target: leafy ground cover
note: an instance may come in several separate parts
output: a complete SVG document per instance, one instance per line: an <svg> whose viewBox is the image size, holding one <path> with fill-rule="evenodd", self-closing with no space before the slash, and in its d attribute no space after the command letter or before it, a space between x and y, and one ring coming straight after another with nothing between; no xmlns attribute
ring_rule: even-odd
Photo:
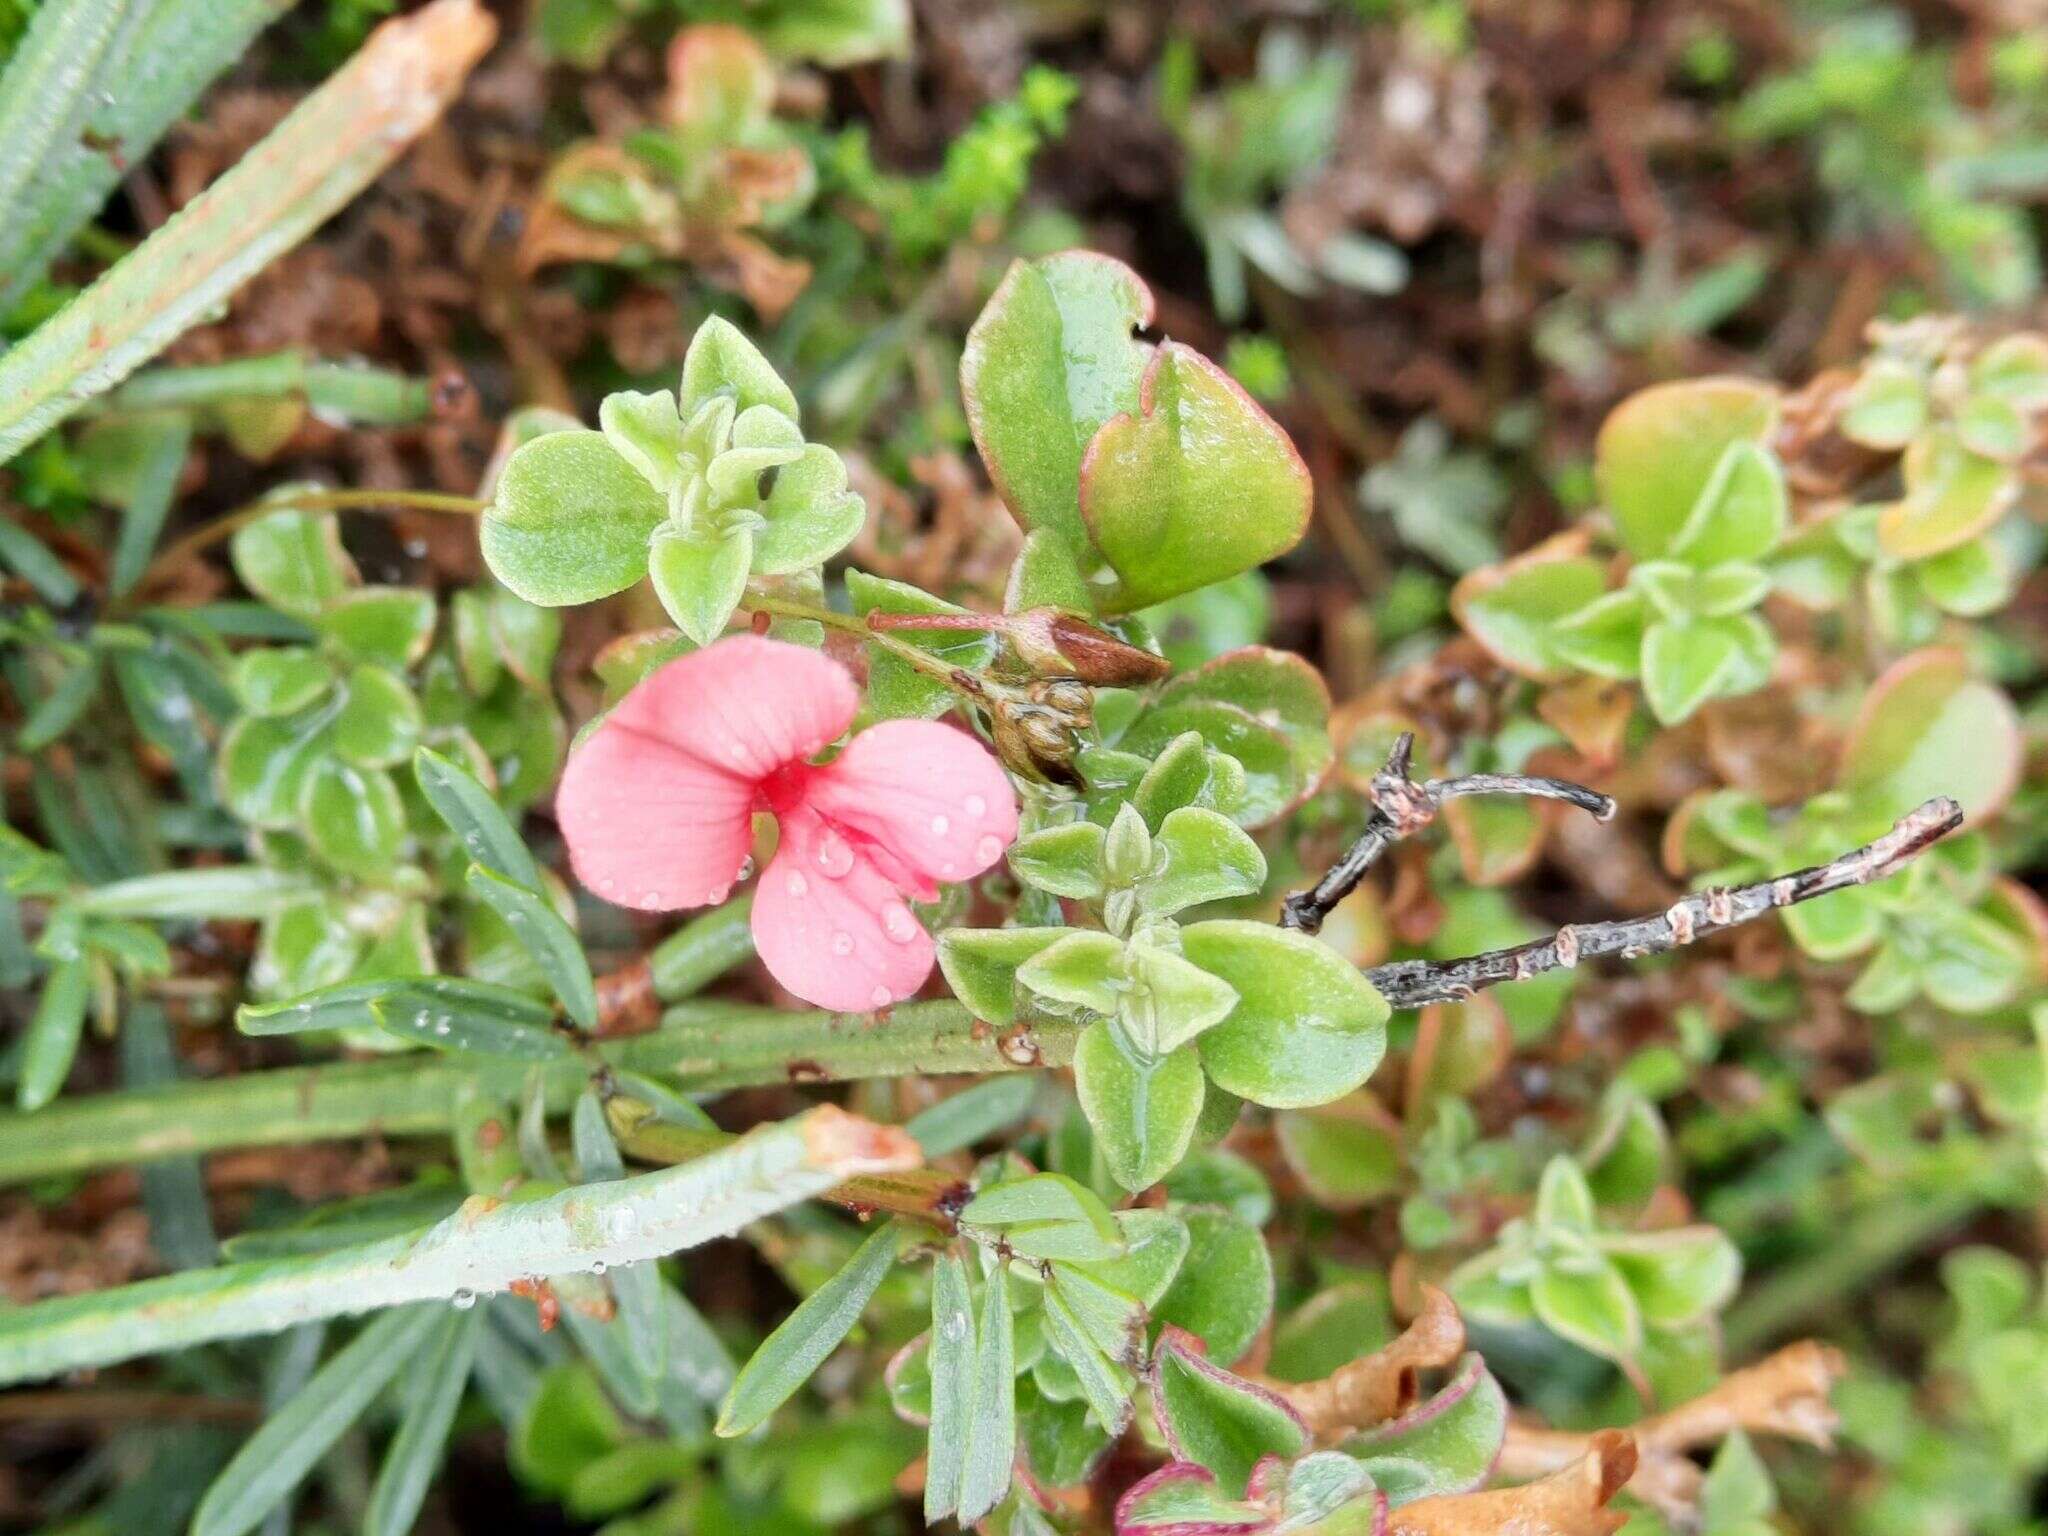
<svg viewBox="0 0 2048 1536"><path fill-rule="evenodd" d="M2040 204L2048 189L2048 44L2026 6L1420 1L1162 7L924 0L428 0L0 0L0 1195L0 1523L64 1535L751 1530L1170 1536L2048 1532L2043 1177L2048 1171L2048 825L2042 498L2048 415Z"/></svg>

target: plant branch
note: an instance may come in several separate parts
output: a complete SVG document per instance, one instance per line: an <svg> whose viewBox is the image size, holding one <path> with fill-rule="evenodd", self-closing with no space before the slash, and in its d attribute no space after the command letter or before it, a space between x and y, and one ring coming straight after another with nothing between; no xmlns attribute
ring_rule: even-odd
<svg viewBox="0 0 2048 1536"><path fill-rule="evenodd" d="M1409 775L1415 737L1406 731L1396 741L1385 765L1372 780L1373 810L1361 835L1311 890L1291 894L1284 903L1281 926L1315 934L1336 905L1349 895L1388 847L1430 826L1446 801L1471 795L1504 794L1564 801L1607 821L1617 809L1612 798L1575 783L1550 777L1506 774L1480 774L1418 782Z"/></svg>
<svg viewBox="0 0 2048 1536"><path fill-rule="evenodd" d="M534 1200L511 1203L478 1196L428 1230L308 1257L236 1263L9 1309L0 1318L0 1385L40 1379L223 1338L269 1333L300 1323L429 1300L455 1300L503 1291L524 1279L595 1273L660 1257L735 1232L756 1219L821 1194L851 1176L916 1167L922 1152L902 1129L869 1123L829 1105L751 1132L692 1162L619 1180L576 1186Z"/></svg>
<svg viewBox="0 0 2048 1536"><path fill-rule="evenodd" d="M1888 877L1962 824L1963 812L1956 800L1937 796L1900 819L1888 833L1829 862L1744 886L1711 888L1685 896L1663 912L1614 922L1567 925L1549 938L1447 962L1417 959L1392 962L1366 970L1365 976L1395 1009L1461 1000L1484 988L1575 966L1584 959L1616 953L1626 958L1668 951L1776 910Z"/></svg>
<svg viewBox="0 0 2048 1536"><path fill-rule="evenodd" d="M60 1174L77 1174L170 1156L351 1138L443 1134L454 1124L458 1091L472 1083L505 1098L523 1093L534 1065L504 1058L414 1055L278 1069L56 1100L35 1113L0 1112L0 1185ZM669 1079L682 1092L701 1093L778 1083L810 1083L926 1073L979 1074L1064 1065L1080 1032L1072 1021L1048 1019L995 1032L950 1000L903 1005L878 1015L795 1012L718 1002L690 1002L671 1008L659 1030L597 1042L592 1053L602 1066ZM565 1113L589 1079L591 1062L580 1054L539 1068L539 1089L551 1114Z"/></svg>

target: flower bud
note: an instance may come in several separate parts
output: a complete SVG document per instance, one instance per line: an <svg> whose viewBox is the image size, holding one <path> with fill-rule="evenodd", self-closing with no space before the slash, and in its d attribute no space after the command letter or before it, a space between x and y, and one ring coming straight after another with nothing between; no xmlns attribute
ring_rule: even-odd
<svg viewBox="0 0 2048 1536"><path fill-rule="evenodd" d="M1163 657L1130 644L1081 619L1052 607L1040 607L1010 616L1006 631L1020 657L1041 676L1067 676L1095 686L1134 687L1159 680L1171 670L1170 663Z"/></svg>

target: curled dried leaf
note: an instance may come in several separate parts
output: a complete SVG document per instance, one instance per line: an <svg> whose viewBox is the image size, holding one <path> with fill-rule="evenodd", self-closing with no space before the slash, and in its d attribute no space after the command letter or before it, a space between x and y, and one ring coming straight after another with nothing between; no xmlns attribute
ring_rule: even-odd
<svg viewBox="0 0 2048 1536"><path fill-rule="evenodd" d="M1584 1438L1584 1453L1561 1470L1521 1487L1428 1498L1408 1504L1394 1513L1387 1536L1497 1536L1505 1531L1520 1536L1608 1536L1627 1522L1627 1515L1607 1508L1609 1502L1637 1469L1636 1440L1625 1431L1604 1430Z"/></svg>
<svg viewBox="0 0 2048 1536"><path fill-rule="evenodd" d="M1400 1335L1378 1350L1350 1362L1320 1381L1285 1383L1258 1377L1259 1382L1282 1397L1303 1419L1319 1442L1331 1443L1389 1420L1413 1405L1419 1396L1418 1382L1421 1371L1448 1366L1465 1348L1465 1329L1456 1307L1445 1292L1425 1285L1421 1311Z"/></svg>

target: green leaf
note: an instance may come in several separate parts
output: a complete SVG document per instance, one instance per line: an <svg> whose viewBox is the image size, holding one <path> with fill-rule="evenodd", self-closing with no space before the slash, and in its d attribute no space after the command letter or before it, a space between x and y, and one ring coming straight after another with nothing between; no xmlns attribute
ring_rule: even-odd
<svg viewBox="0 0 2048 1536"><path fill-rule="evenodd" d="M826 1361L853 1328L896 1261L900 1235L892 1223L883 1222L865 1238L846 1263L803 1301L760 1345L736 1377L719 1413L716 1432L725 1438L745 1434L764 1422Z"/></svg>
<svg viewBox="0 0 2048 1536"><path fill-rule="evenodd" d="M1902 362L1878 357L1867 363L1844 401L1840 421L1840 431L1853 442L1886 452L1902 449L1918 435L1926 422L1928 407L1926 386L1918 371Z"/></svg>
<svg viewBox="0 0 2048 1536"><path fill-rule="evenodd" d="M1181 932L1186 960L1230 984L1240 1001L1227 1019L1201 1036L1200 1051L1210 1078L1229 1092L1269 1107L1290 1108L1329 1102L1359 1086L1379 1063L1385 1047L1386 1003L1358 971L1327 946L1303 935L1244 920L1193 924Z"/></svg>
<svg viewBox="0 0 2048 1536"><path fill-rule="evenodd" d="M1007 1281L1000 1266L985 1285L979 1337L975 1355L967 1444L961 1471L957 1518L965 1528L993 1510L1009 1491L1016 1451L1014 1324Z"/></svg>
<svg viewBox="0 0 2048 1536"><path fill-rule="evenodd" d="M1648 1233L1620 1235L1602 1239L1602 1250L1627 1283L1647 1324L1669 1330L1691 1326L1718 1311L1733 1297L1741 1276L1741 1257L1732 1243L1715 1227L1695 1226Z"/></svg>
<svg viewBox="0 0 2048 1536"><path fill-rule="evenodd" d="M250 650L237 657L232 682L238 701L248 713L269 717L289 715L315 702L335 682L335 669L325 658L309 648L289 646Z"/></svg>
<svg viewBox="0 0 2048 1536"><path fill-rule="evenodd" d="M1140 907L1154 913L1169 914L1207 902L1257 894L1266 882L1266 859L1256 843L1230 819L1206 808L1184 807L1167 814L1157 833L1155 858L1162 861L1157 872L1142 882L1138 891Z"/></svg>
<svg viewBox="0 0 2048 1536"><path fill-rule="evenodd" d="M971 1414L976 1391L974 1319L964 1266L956 1255L947 1251L934 1264L929 1365L931 1401L924 1506L927 1523L947 1517L957 1509L971 1431ZM995 1284L1007 1283L998 1274Z"/></svg>
<svg viewBox="0 0 2048 1536"><path fill-rule="evenodd" d="M91 992L90 964L83 958L72 958L54 966L44 979L41 993L22 1039L19 1074L16 1086L17 1106L24 1112L37 1111L57 1096L75 1061Z"/></svg>
<svg viewBox="0 0 2048 1536"><path fill-rule="evenodd" d="M1141 938L1132 940L1124 950L1129 986L1119 1001L1117 1020L1124 1037L1141 1058L1158 1059L1192 1041L1230 1015L1239 997L1231 986L1159 944Z"/></svg>
<svg viewBox="0 0 2048 1536"><path fill-rule="evenodd" d="M1451 1381L1398 1419L1344 1441L1344 1452L1359 1459L1394 1508L1421 1498L1468 1492L1481 1486L1490 1475L1503 1443L1508 1422L1507 1399L1477 1353L1467 1353L1457 1363Z"/></svg>
<svg viewBox="0 0 2048 1536"><path fill-rule="evenodd" d="M1084 1264L1063 1266L1066 1273L1082 1269L1093 1279L1136 1300L1141 1307L1149 1309L1159 1303L1190 1252L1191 1239L1187 1222L1181 1216L1168 1211L1138 1208L1113 1213L1127 1247L1121 1257Z"/></svg>
<svg viewBox="0 0 2048 1536"><path fill-rule="evenodd" d="M1737 378L1708 378L1657 385L1630 396L1605 419L1595 446L1595 476L1601 500L1611 510L1622 545L1639 559L1655 559L1671 551L1688 528L1731 443L1762 443L1777 419L1777 393L1770 385Z"/></svg>
<svg viewBox="0 0 2048 1536"><path fill-rule="evenodd" d="M672 496L684 482L684 426L674 391L642 392L628 390L611 393L600 404L599 427L606 441L664 498Z"/></svg>
<svg viewBox="0 0 2048 1536"><path fill-rule="evenodd" d="M1754 441L1738 440L1727 445L1686 521L1669 548L1671 555L1703 570L1732 561L1754 562L1765 557L1783 536L1790 515L1783 470L1769 449Z"/></svg>
<svg viewBox="0 0 2048 1536"><path fill-rule="evenodd" d="M1461 626L1494 658L1517 673L1539 680L1555 680L1568 658L1555 643L1559 628L1582 614L1606 592L1606 572L1601 562L1585 557L1559 558L1539 550L1534 554L1474 571L1459 581L1451 595L1451 611ZM1602 611L1600 633L1610 628L1610 616Z"/></svg>
<svg viewBox="0 0 2048 1536"><path fill-rule="evenodd" d="M1688 719L1701 705L1725 690L1726 681L1737 671L1740 662L1736 640L1726 629L1710 623L1663 620L1651 624L1645 631L1642 654L1642 686L1645 699L1660 722L1670 726Z"/></svg>
<svg viewBox="0 0 2048 1536"><path fill-rule="evenodd" d="M1235 763L1242 772L1242 790L1219 796L1219 806L1245 827L1257 827L1270 823L1307 796L1312 786L1303 776L1299 758L1288 735L1253 712L1219 699L1185 697L1161 702L1146 710L1118 740L1119 754L1093 750L1083 754L1083 770L1090 768L1090 760L1135 753L1139 760L1158 755L1188 731L1199 734L1207 746ZM1123 801L1113 792L1091 806L1091 816L1101 817ZM1219 765L1211 761L1212 779ZM1097 775L1089 773L1092 787Z"/></svg>
<svg viewBox="0 0 2048 1536"><path fill-rule="evenodd" d="M1699 1491L1702 1529L1716 1534L1742 1532L1747 1528L1765 1532L1773 1528L1764 1523L1776 1507L1777 1497L1768 1473L1745 1431L1732 1428L1716 1453Z"/></svg>
<svg viewBox="0 0 2048 1536"><path fill-rule="evenodd" d="M244 1536L282 1502L399 1373L427 1345L442 1314L436 1307L417 1306L388 1310L374 1318L247 1441L208 1490L193 1519L191 1536Z"/></svg>
<svg viewBox="0 0 2048 1536"><path fill-rule="evenodd" d="M419 701L401 677L379 665L364 663L352 669L344 686L343 702L331 725L331 742L336 753L360 768L392 767L411 756L425 724Z"/></svg>
<svg viewBox="0 0 2048 1536"><path fill-rule="evenodd" d="M1303 787L1320 784L1334 757L1328 729L1331 703L1328 687L1320 673L1299 655L1259 645L1246 645L1227 651L1168 680L1158 692L1161 706L1196 699L1229 704L1278 729L1290 744L1298 777ZM1148 804L1139 804L1154 827L1159 821Z"/></svg>
<svg viewBox="0 0 2048 1536"><path fill-rule="evenodd" d="M330 758L311 764L299 792L299 817L310 846L319 857L340 871L370 881L387 880L398 864L408 836L401 797L387 772L359 768Z"/></svg>
<svg viewBox="0 0 2048 1536"><path fill-rule="evenodd" d="M950 929L941 934L937 947L939 965L952 992L978 1020L997 1025L1008 1025L1017 1017L1016 990L1019 967L1073 931L1064 927L1029 927L1001 929Z"/></svg>
<svg viewBox="0 0 2048 1536"><path fill-rule="evenodd" d="M327 604L356 584L356 571L341 545L336 517L328 512L311 513L290 509L288 491L277 496L284 508L237 529L230 542L230 561L244 586L275 608L305 619L317 618Z"/></svg>
<svg viewBox="0 0 2048 1536"><path fill-rule="evenodd" d="M2018 785L2022 759L2018 722L2011 701L2001 689L1974 676L1969 661L1959 649L1933 648L1913 653L1894 664L1871 687L1844 746L1839 782L1872 818L1895 818L1935 795L1950 794L1962 804L1971 825L1997 812Z"/></svg>
<svg viewBox="0 0 2048 1536"><path fill-rule="evenodd" d="M930 1159L966 1147L1019 1120L1029 1112L1040 1084L1032 1073L1014 1073L986 1078L920 1111L903 1125Z"/></svg>
<svg viewBox="0 0 2048 1536"><path fill-rule="evenodd" d="M317 889L307 876L260 866L216 866L138 876L101 885L74 899L72 908L83 915L150 919L243 920L266 917Z"/></svg>
<svg viewBox="0 0 2048 1536"><path fill-rule="evenodd" d="M533 960L570 1017L587 1032L598 1028L598 1002L590 966L577 934L543 896L479 864L471 864L465 881L470 892L497 912Z"/></svg>
<svg viewBox="0 0 2048 1536"><path fill-rule="evenodd" d="M1148 1188L1178 1164L1192 1142L1203 1099L1205 1080L1197 1051L1185 1046L1146 1064L1127 1053L1108 1023L1098 1021L1083 1032L1076 1045L1073 1066L1076 1090L1112 1175L1123 1188L1134 1192Z"/></svg>
<svg viewBox="0 0 2048 1536"><path fill-rule="evenodd" d="M1184 1263L1154 1310L1154 1322L1176 1326L1204 1341L1210 1360L1227 1365L1243 1355L1266 1325L1274 1307L1275 1283L1270 1253L1257 1227L1243 1216L1219 1207L1192 1207L1182 1212L1190 1233L1190 1255L1200 1255L1193 1263Z"/></svg>
<svg viewBox="0 0 2048 1536"><path fill-rule="evenodd" d="M1290 1461L1309 1447L1309 1434L1300 1416L1276 1393L1234 1376L1203 1358L1188 1335L1172 1328L1163 1333L1152 1359L1152 1382L1155 1408L1175 1459L1202 1465L1215 1474L1219 1486L1233 1497L1242 1497L1253 1467L1267 1455Z"/></svg>
<svg viewBox="0 0 2048 1536"><path fill-rule="evenodd" d="M754 536L745 528L717 537L698 537L665 524L654 533L646 558L657 594L665 610L685 635L699 646L711 643L722 634L743 596L754 555Z"/></svg>
<svg viewBox="0 0 2048 1536"><path fill-rule="evenodd" d="M1883 916L1864 889L1852 887L1783 910L1781 917L1798 947L1817 960L1832 961L1849 958L1871 948L1883 934Z"/></svg>
<svg viewBox="0 0 2048 1536"><path fill-rule="evenodd" d="M1133 1377L1121 1366L1110 1360L1093 1340L1074 1313L1064 1292L1056 1285L1046 1289L1042 1312L1048 1349L1071 1369L1075 1389L1087 1404L1091 1416L1104 1431L1112 1436L1120 1434L1132 1418ZM1041 1361L1038 1368L1041 1388L1045 1382L1047 1361Z"/></svg>
<svg viewBox="0 0 2048 1536"><path fill-rule="evenodd" d="M238 820L266 829L286 829L297 822L302 792L312 769L319 763L334 711L332 705L322 705L285 718L243 717L230 726L220 742L216 772L221 800Z"/></svg>
<svg viewBox="0 0 2048 1536"><path fill-rule="evenodd" d="M1116 1013L1126 985L1124 942L1106 933L1081 930L1071 930L1020 964L1015 972L1018 983L1034 994L1053 1001L1081 1006L1106 1015Z"/></svg>
<svg viewBox="0 0 2048 1536"><path fill-rule="evenodd" d="M2011 600L2014 584L2013 570L1992 538L1982 537L1916 563L1911 569L1926 597L1944 612L1963 618L1983 618L2004 607Z"/></svg>
<svg viewBox="0 0 2048 1536"><path fill-rule="evenodd" d="M2012 467L1970 450L1951 429L1937 428L1914 440L1901 461L1905 492L1900 500L1884 508L1876 521L1880 551L1896 561L1918 560L1967 543L1988 530L2012 506L2020 488L2018 478Z"/></svg>
<svg viewBox="0 0 2048 1536"><path fill-rule="evenodd" d="M800 415L794 394L755 345L733 323L714 315L701 323L686 352L679 390L679 405L682 418L689 419L704 402L720 394L730 396L740 411L765 404L795 423Z"/></svg>
<svg viewBox="0 0 2048 1536"><path fill-rule="evenodd" d="M1530 1283L1529 1294L1537 1317L1551 1332L1605 1359L1631 1360L1641 1351L1643 1322L1637 1302L1622 1274L1606 1260L1586 1256L1588 1268L1568 1270L1555 1263L1544 1264Z"/></svg>
<svg viewBox="0 0 2048 1536"><path fill-rule="evenodd" d="M47 158L60 152L85 128L94 104L91 93L100 64L116 47L127 8L122 0L77 0L73 3L29 12L26 29L15 43L0 82L0 223L11 224L25 216L30 186Z"/></svg>
<svg viewBox="0 0 2048 1536"><path fill-rule="evenodd" d="M1565 665L1599 676L1619 680L1633 680L1640 674L1643 639L1649 612L1642 592L1626 589L1598 597L1575 612L1557 621L1544 635L1549 653Z"/></svg>
<svg viewBox="0 0 2048 1536"><path fill-rule="evenodd" d="M861 496L847 489L848 473L837 452L813 443L775 471L773 483L760 509L767 525L757 533L753 567L763 576L784 575L818 566L845 548L860 531L867 513ZM730 453L713 465L714 472L723 463Z"/></svg>
<svg viewBox="0 0 2048 1536"><path fill-rule="evenodd" d="M1057 1174L1043 1173L989 1187L977 1194L959 1214L960 1226L985 1228L1008 1243L1012 1250L1022 1258L1085 1262L1115 1258L1124 1252L1124 1237L1107 1208L1097 1196L1073 1180Z"/></svg>
<svg viewBox="0 0 2048 1536"><path fill-rule="evenodd" d="M598 431L579 430L550 433L527 441L508 459L481 527L482 551L494 574L519 597L544 606L559 607L592 602L631 586L647 573L649 538L667 516L666 500Z"/></svg>
<svg viewBox="0 0 2048 1536"><path fill-rule="evenodd" d="M1152 319L1152 295L1135 273L1110 257L1078 251L1013 263L969 332L961 363L961 387L970 429L999 495L1027 533L1050 532L1076 557L1090 547L1079 510L1083 454L1107 421L1138 406L1141 383L1152 349L1131 336ZM1042 600L1035 591L1024 607Z"/></svg>
<svg viewBox="0 0 2048 1536"><path fill-rule="evenodd" d="M414 755L414 770L419 786L436 813L456 835L472 861L532 891L541 890L540 870L514 825L486 788L470 773L450 759L430 749L421 747Z"/></svg>
<svg viewBox="0 0 2048 1536"><path fill-rule="evenodd" d="M1585 1233L1594 1231L1597 1217L1592 1191L1584 1173L1573 1158L1559 1153L1548 1160L1540 1179L1533 1212L1534 1223L1540 1228Z"/></svg>
<svg viewBox="0 0 2048 1536"><path fill-rule="evenodd" d="M872 713L887 718L934 718L952 708L956 697L945 684L918 671L891 652L871 644L867 648L869 662L867 702ZM854 613L865 616L871 613L908 614L964 613L968 610L942 600L910 584L887 580L853 568L844 572L847 591ZM895 637L941 658L954 667L978 672L994 659L998 642L992 631L898 631Z"/></svg>
<svg viewBox="0 0 2048 1536"><path fill-rule="evenodd" d="M421 589L397 587L366 587L347 592L329 601L315 620L317 628L350 659L403 671L421 660L431 642L437 611L433 593Z"/></svg>
<svg viewBox="0 0 2048 1536"><path fill-rule="evenodd" d="M1397 1192L1404 1182L1405 1162L1398 1136L1384 1125L1334 1111L1286 1111L1274 1117L1274 1132L1288 1165L1319 1204L1336 1211L1357 1210Z"/></svg>
<svg viewBox="0 0 2048 1536"><path fill-rule="evenodd" d="M439 1319L413 1365L411 1398L384 1458L363 1517L362 1536L406 1536L412 1530L429 1491L441 1470L454 1420L472 1371L483 1313L474 1309L453 1311Z"/></svg>
<svg viewBox="0 0 2048 1536"><path fill-rule="evenodd" d="M1120 579L1115 605L1125 612L1218 582L1259 566L1292 548L1306 531L1312 493L1307 470L1286 434L1224 371L1182 344L1167 341L1158 348L1144 374L1137 411L1110 418L1089 444L1080 473L1080 511L1095 544Z"/></svg>
<svg viewBox="0 0 2048 1536"><path fill-rule="evenodd" d="M387 985L366 1001L376 1025L398 1038L444 1050L531 1061L551 1061L569 1054L570 1045L550 1028L550 1010L523 992L461 977L423 976ZM327 1006L338 1009L344 1002L337 996Z"/></svg>
<svg viewBox="0 0 2048 1536"><path fill-rule="evenodd" d="M1011 869L1021 880L1053 895L1078 900L1094 900L1104 893L1102 868L1106 835L1103 826L1090 822L1076 822L1042 829L1017 839L1007 854Z"/></svg>

